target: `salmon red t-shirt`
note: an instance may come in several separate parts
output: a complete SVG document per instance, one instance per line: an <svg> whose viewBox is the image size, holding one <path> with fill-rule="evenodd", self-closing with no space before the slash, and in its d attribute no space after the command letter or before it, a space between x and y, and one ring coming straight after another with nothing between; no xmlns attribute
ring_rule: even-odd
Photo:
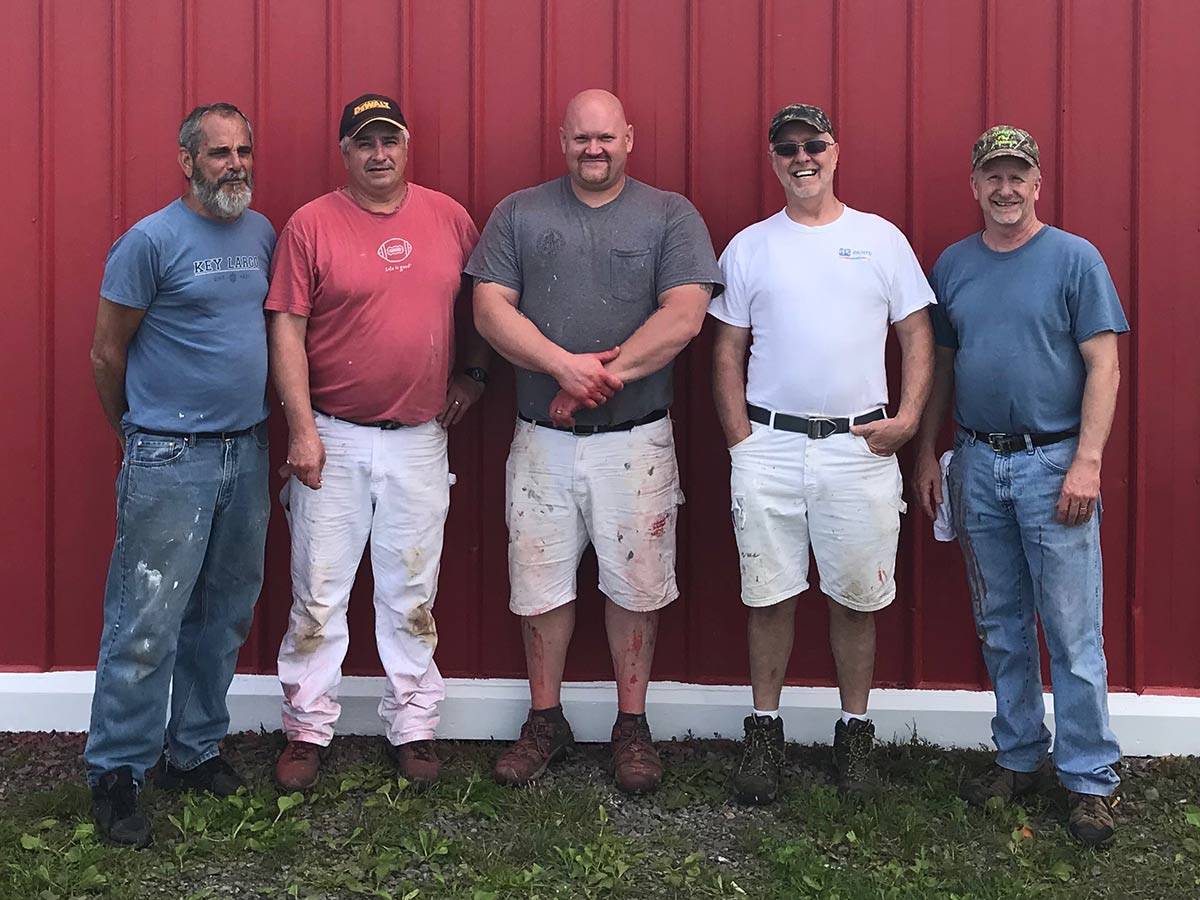
<svg viewBox="0 0 1200 900"><path fill-rule="evenodd" d="M461 204L441 193L411 183L401 208L383 215L363 210L343 189L321 196L298 209L281 232L272 262L272 277L264 308L308 317L306 341L312 407L330 415L363 422L391 419L413 425L432 419L442 411L454 358L454 303L460 288L462 270L478 239L478 230Z"/></svg>

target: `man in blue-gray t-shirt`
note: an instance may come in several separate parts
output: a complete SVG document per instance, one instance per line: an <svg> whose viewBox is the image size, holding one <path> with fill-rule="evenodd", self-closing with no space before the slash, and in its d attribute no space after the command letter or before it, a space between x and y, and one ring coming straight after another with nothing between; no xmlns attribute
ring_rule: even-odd
<svg viewBox="0 0 1200 900"><path fill-rule="evenodd" d="M1050 652L1056 733L1052 763L1069 795L1068 832L1083 844L1098 845L1112 837L1111 798L1120 780L1113 769L1121 753L1108 719L1106 663L1103 650L1100 512L1101 457L1113 420L1119 379L1117 335L1129 330L1113 282L1097 249L1086 240L1038 221L1035 208L1041 181L1040 156L1036 141L1022 129L1002 125L986 130L973 147L971 185L983 213L984 229L944 250L929 278L939 302L932 312L937 351L933 389L918 436L916 490L923 509L932 517L945 499L964 555L977 629L997 700L992 735L998 751L995 766L962 787L963 798L980 807L995 796L1005 802L1036 790L1049 779L1051 736L1045 725L1036 621L1040 619ZM953 391L957 431L948 476L949 497L943 499L935 447Z"/></svg>
<svg viewBox="0 0 1200 900"><path fill-rule="evenodd" d="M138 222L113 245L106 262L91 356L100 403L124 450L117 486L117 533L105 590L104 618L85 761L93 799L92 813L101 834L113 843L139 847L150 843L151 829L137 802L147 769L161 787L232 794L243 782L218 751L229 724L226 695L262 583L266 524L269 513L265 390L267 361L263 306L275 232L265 217L248 209L252 188L252 130L236 106L220 103L196 108L181 124L178 159L188 185L182 197Z"/></svg>

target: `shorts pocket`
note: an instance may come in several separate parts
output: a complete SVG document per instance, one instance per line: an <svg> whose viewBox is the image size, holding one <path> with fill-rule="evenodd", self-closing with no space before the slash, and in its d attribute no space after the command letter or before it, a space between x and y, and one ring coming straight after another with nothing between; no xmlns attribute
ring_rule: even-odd
<svg viewBox="0 0 1200 900"><path fill-rule="evenodd" d="M619 250L615 249L610 251L610 280L612 293L615 298L624 302L634 303L648 299L653 301L654 287L654 275L651 250Z"/></svg>
<svg viewBox="0 0 1200 900"><path fill-rule="evenodd" d="M183 439L170 437L150 435L135 431L127 440L127 460L130 465L147 468L168 465L180 459L186 451L187 445Z"/></svg>

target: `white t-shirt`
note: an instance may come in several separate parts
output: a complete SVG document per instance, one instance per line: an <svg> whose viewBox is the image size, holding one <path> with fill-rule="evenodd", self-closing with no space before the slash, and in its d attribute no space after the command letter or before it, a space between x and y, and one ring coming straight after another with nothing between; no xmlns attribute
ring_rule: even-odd
<svg viewBox="0 0 1200 900"><path fill-rule="evenodd" d="M937 301L903 232L885 219L846 207L835 222L815 227L795 223L782 211L745 229L735 236L718 261L726 279L726 291L711 301L708 312L725 323L752 329L746 401L773 411L805 415L851 416L888 404L884 354L888 326Z"/></svg>

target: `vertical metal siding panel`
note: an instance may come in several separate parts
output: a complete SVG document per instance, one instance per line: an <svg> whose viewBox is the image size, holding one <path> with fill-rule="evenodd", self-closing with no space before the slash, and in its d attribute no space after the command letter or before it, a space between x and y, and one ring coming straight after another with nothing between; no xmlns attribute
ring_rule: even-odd
<svg viewBox="0 0 1200 900"><path fill-rule="evenodd" d="M635 132L635 145L627 166L631 175L662 189L682 192L687 181L685 161L705 130L688 122L688 11L686 1L673 0L650 4L623 0L617 6L614 24L614 80ZM677 534L677 576L682 598L662 613L653 678L688 679L692 662L690 638L696 619L704 617L712 606L699 602L695 592L699 584L688 562L693 546L688 529L690 502L682 507ZM703 361L690 348L676 364L672 415L684 490L690 499L695 490L684 449L688 444L692 422L692 385L708 383Z"/></svg>
<svg viewBox="0 0 1200 900"><path fill-rule="evenodd" d="M542 5L535 0L475 0L473 11L473 80L474 127L473 196L476 211L483 217L508 193L543 181L540 159L542 152ZM487 539L482 550L486 594L481 607L482 650L480 670L496 677L524 677L525 667L518 624L507 608L507 544L497 537L505 535L504 500L505 460L515 417L515 401L510 370L503 366L503 376L488 390L489 396L481 411L486 436L481 488L483 499L480 515Z"/></svg>
<svg viewBox="0 0 1200 900"><path fill-rule="evenodd" d="M920 115L920 139L914 148L912 198L920 223L914 238L916 252L930 266L947 246L979 228L979 209L974 203L967 183L970 147L982 128L984 95L985 21L983 5L952 0L930 0L917 4L913 53L920 55L919 79L914 86ZM960 556L956 545L927 546L917 588L922 594L922 672L926 686L975 687L981 682L982 668Z"/></svg>
<svg viewBox="0 0 1200 900"><path fill-rule="evenodd" d="M1144 504L1138 505L1139 526L1145 534L1141 604L1145 631L1145 686L1200 688L1200 655L1194 652L1195 635L1200 634L1200 604L1194 569L1200 522L1200 386L1200 359L1191 347L1200 329L1200 305L1196 301L1200 271L1200 187L1190 174L1195 168L1195 149L1200 143L1200 111L1193 98L1200 81L1200 56L1196 52L1196 37L1200 32L1200 6L1188 0L1164 0L1142 4L1141 126L1132 130L1143 152L1134 157L1140 183L1137 287L1138 371L1138 473L1144 484Z"/></svg>
<svg viewBox="0 0 1200 900"><path fill-rule="evenodd" d="M746 14L750 4L708 2L692 4L694 37L690 52L696 74L692 85L694 109L689 129L695 163L690 195L706 221L719 253L737 231L758 218L757 169L766 164L758 103L760 78L754 67L736 61L759 59L761 30L758 16ZM729 514L729 461L711 398L710 378L712 325L690 349L692 368L688 386L689 439L680 449L689 477L684 487L688 502L683 508L689 545L689 577L692 589L686 601L696 609L690 617L689 645L692 656L692 678L703 681L742 680L746 673L745 614L739 599L739 565Z"/></svg>
<svg viewBox="0 0 1200 900"><path fill-rule="evenodd" d="M448 194L466 206L480 225L489 210L470 210L470 105L463 100L470 96L470 27L469 4L463 0L452 3L423 2L408 5L407 29L402 24L402 43L412 49L405 55L404 83L411 98L405 111L413 132L410 154L415 181ZM439 635L438 662L443 675L469 675L480 671L482 604L504 608L507 598L503 588L505 573L486 580L482 568L482 543L491 541L505 547L505 533L485 532L480 516L483 494L482 463L485 439L483 409L478 407L453 429L450 441L450 465L457 478L446 528L444 555L435 614L442 627ZM469 294L457 311L458 328L468 327L471 311ZM491 366L494 373L509 369L498 360ZM484 401L491 404L493 387L489 387Z"/></svg>
<svg viewBox="0 0 1200 900"><path fill-rule="evenodd" d="M42 15L37 4L25 3L11 10L0 38L0 77L5 85L8 128L0 146L0 162L6 171L23 175L11 180L6 195L6 214L0 222L0 243L4 248L4 279L10 300L5 309L5 327L0 330L0 380L5 386L6 421L21 424L5 435L0 462L8 476L0 502L0 580L17 615L10 615L0 638L0 667L46 668L49 627L48 510L50 475L44 437L49 424L47 364L51 338L46 329L52 293L44 273L48 157L51 146L42 132L44 114L53 107L45 76L52 59L42 59Z"/></svg>
<svg viewBox="0 0 1200 900"><path fill-rule="evenodd" d="M1135 135L1133 83L1129 76L1134 54L1132 23L1135 8L1132 0L1107 0L1072 5L1064 22L1070 53L1069 69L1064 73L1071 89L1061 105L1065 109L1060 143L1062 164L1052 180L1062 186L1061 226L1092 241L1102 253L1131 322L1132 256L1131 235L1133 167L1112 165L1107 155L1095 151L1111 139L1113 122L1130 123L1129 132ZM1113 429L1104 455L1102 540L1105 578L1105 636L1111 686L1131 687L1130 628L1132 561L1128 558L1131 536L1133 466L1131 423L1132 377L1131 349L1136 335L1119 339L1123 377Z"/></svg>
<svg viewBox="0 0 1200 900"><path fill-rule="evenodd" d="M907 174L907 42L897 38L907 34L907 12L903 3L877 3L870 0L844 0L838 6L837 101L840 116L834 121L839 145L839 197L853 208L880 215L903 229L905 225ZM907 684L915 661L911 658L913 606L920 601L920 592L914 591L911 577L914 541L930 530L913 503L910 514L902 518L902 534L897 563L897 599L879 616L876 681L881 684ZM889 396L893 410L900 400L900 358L894 338L888 345ZM910 470L907 454L902 454L902 467L906 477Z"/></svg>

